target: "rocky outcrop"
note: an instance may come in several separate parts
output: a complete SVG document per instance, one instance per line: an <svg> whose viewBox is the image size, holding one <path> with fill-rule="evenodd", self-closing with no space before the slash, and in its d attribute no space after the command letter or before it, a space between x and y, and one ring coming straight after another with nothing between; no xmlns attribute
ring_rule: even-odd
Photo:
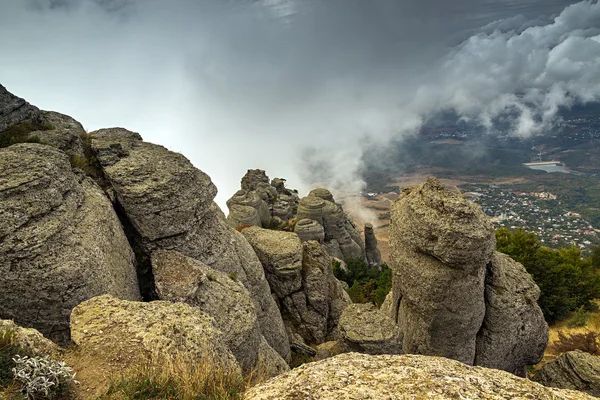
<svg viewBox="0 0 600 400"><path fill-rule="evenodd" d="M233 228L247 225L268 228L283 228L288 226L288 220L293 219L297 211L299 198L296 191L285 188L285 179L275 178L270 182L265 170L248 170L247 174L241 179L241 190L235 193L227 202L229 213L227 220Z"/></svg>
<svg viewBox="0 0 600 400"><path fill-rule="evenodd" d="M148 359L173 359L182 354L189 360L200 360L206 357L216 364L234 371L239 370L239 366L226 344L220 330L216 328L212 317L201 311L183 303L172 303L164 301L157 301L146 303L120 300L108 295L104 295L90 299L77 306L71 314L71 338L80 350L86 354L102 358L108 362L118 362L123 365L136 365Z"/></svg>
<svg viewBox="0 0 600 400"><path fill-rule="evenodd" d="M52 341L44 337L41 333L34 329L30 328L24 328L17 325L11 320L0 320L0 337L3 337L6 331L12 332L14 346L22 350L27 354L39 355L41 356L48 355L52 355L58 351L59 347Z"/></svg>
<svg viewBox="0 0 600 400"><path fill-rule="evenodd" d="M545 386L566 389L578 390L600 398L600 358L590 354L577 350L564 353L556 359L544 365L534 376L533 380Z"/></svg>
<svg viewBox="0 0 600 400"><path fill-rule="evenodd" d="M525 366L539 361L547 344L548 329L537 301L539 290L521 265L495 252L495 238L491 223L478 206L464 199L457 191L443 187L438 180L432 178L419 187L405 191L393 206L390 233L391 265L394 273L392 298L385 301L384 309L399 325L403 338L402 352L446 357L467 363L502 369L523 376Z"/></svg>
<svg viewBox="0 0 600 400"><path fill-rule="evenodd" d="M76 120L69 116L55 112L47 111L42 111L41 117L44 122L45 126L44 130L30 133L30 135L35 136L40 139L40 142L57 148L63 151L71 157L84 157L84 142L83 137L86 133L82 125Z"/></svg>
<svg viewBox="0 0 600 400"><path fill-rule="evenodd" d="M19 325L35 328L50 338L65 342L69 336L69 314L76 305L92 297L103 294L111 294L121 298L133 300L140 299L134 264L134 257L118 218L101 189L90 179L73 173L67 155L51 147L38 144L18 144L0 150L0 289L0 318L14 319Z"/></svg>
<svg viewBox="0 0 600 400"><path fill-rule="evenodd" d="M525 366L537 364L542 359L548 340L548 327L540 308L536 306L540 294L540 290L523 266L506 255L495 251L489 264L486 277L485 294L486 312L482 327L477 337L477 355L474 364L486 367L500 369L525 377L526 373Z"/></svg>
<svg viewBox="0 0 600 400"><path fill-rule="evenodd" d="M302 243L297 235L293 233L251 227L241 230L254 249L261 261L272 291L278 299L284 320L291 331L298 334L308 343L323 343L328 336L337 336L337 325L342 311L351 301L338 280L333 275L331 266L332 260L319 243L312 241Z"/></svg>
<svg viewBox="0 0 600 400"><path fill-rule="evenodd" d="M373 225L369 223L366 223L364 229L366 258L370 268L375 269L380 268L383 264L380 252L377 245L377 240L374 231Z"/></svg>
<svg viewBox="0 0 600 400"><path fill-rule="evenodd" d="M285 359L289 359L289 345L281 317L272 297L260 262L243 236L228 226L219 208L214 206L213 199L217 190L208 176L196 168L182 155L169 151L163 147L142 141L139 134L118 128L97 131L92 133L92 147L114 194L115 203L134 249L140 268L140 283L146 299L156 299L150 256L154 251L164 249L177 251L187 256L198 260L210 267L227 274L236 274L239 280L249 291L258 315L260 330L269 344Z"/></svg>
<svg viewBox="0 0 600 400"><path fill-rule="evenodd" d="M325 234L323 226L316 221L308 219L302 219L296 222L294 231L303 242L311 240L314 240L320 243L323 243L325 238Z"/></svg>
<svg viewBox="0 0 600 400"><path fill-rule="evenodd" d="M15 125L27 121L41 122L41 111L36 107L30 104L23 99L16 96L9 92L4 86L0 85L0 133Z"/></svg>
<svg viewBox="0 0 600 400"><path fill-rule="evenodd" d="M356 228L348 218L340 205L334 202L332 194L326 189L314 189L308 196L301 199L298 206L297 221L306 219L314 221L323 227L324 231L324 244L329 254L333 257L340 258L347 262L354 260L366 260L365 251L363 242Z"/></svg>
<svg viewBox="0 0 600 400"><path fill-rule="evenodd" d="M524 399L550 400L593 399L588 395L573 391L549 388L502 371L476 367L470 367L458 362L443 358L410 355L404 356L380 355L375 356L355 353L346 353L335 357L304 365L250 389L245 395L245 400L281 400L304 399L332 400L343 399L429 399L444 400L459 399L482 400Z"/></svg>
<svg viewBox="0 0 600 400"><path fill-rule="evenodd" d="M402 345L402 340L399 328L392 320L377 309L374 305L370 304L352 304L345 308L339 321L340 343L341 349L346 352L355 352L375 355L378 354L400 354Z"/></svg>
<svg viewBox="0 0 600 400"><path fill-rule="evenodd" d="M214 318L216 327L222 331L226 343L245 372L253 371L257 367L261 342L266 340L261 336L254 304L247 289L239 282L234 274L228 275L207 266L201 262L173 251L157 251L152 254L152 265L158 293L160 299L175 302L183 302L201 310ZM264 363L261 367L264 373L273 376L279 372L281 365L286 365L285 361L273 350L263 349L264 357L270 363ZM274 371L266 371L267 364L273 364ZM265 341L263 346L269 346Z"/></svg>

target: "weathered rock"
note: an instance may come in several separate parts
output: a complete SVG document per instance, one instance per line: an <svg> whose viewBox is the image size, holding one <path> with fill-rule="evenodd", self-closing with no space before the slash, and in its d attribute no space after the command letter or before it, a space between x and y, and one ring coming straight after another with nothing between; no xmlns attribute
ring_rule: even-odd
<svg viewBox="0 0 600 400"><path fill-rule="evenodd" d="M407 192L393 204L390 231L390 260L394 275L392 304L399 304L397 320L403 335L403 353L431 355L447 357L472 365L475 361L476 347L476 336L482 324L485 312L484 291L484 282L486 267L495 248L494 228L479 207L467 201L458 194L443 187L436 179L432 178L422 185Z"/></svg>
<svg viewBox="0 0 600 400"><path fill-rule="evenodd" d="M84 145L82 137L86 133L82 125L72 117L55 112L46 111L42 111L41 117L48 128L42 131L36 131L29 134L39 138L41 143L49 145L57 148L72 156L84 157Z"/></svg>
<svg viewBox="0 0 600 400"><path fill-rule="evenodd" d="M298 221L305 219L313 220L320 224L324 229L326 247L330 250L329 254L334 257L342 258L346 262L357 259L364 260L365 256L364 246L358 232L348 219L340 205L315 195L310 195L300 200L296 217ZM328 198L332 198L331 193L325 189L315 189L311 193Z"/></svg>
<svg viewBox="0 0 600 400"><path fill-rule="evenodd" d="M108 293L125 299L138 300L140 296L135 271L133 254L117 216L101 189L92 180L73 174L67 155L52 147L38 144L18 144L0 150L0 289L0 318L14 319L19 325L35 328L50 338L65 342L69 336L69 316L72 308L83 301L95 296Z"/></svg>
<svg viewBox="0 0 600 400"><path fill-rule="evenodd" d="M333 357L342 353L342 350L338 341L329 341L316 346L315 349L317 353L313 358L314 361L318 361Z"/></svg>
<svg viewBox="0 0 600 400"><path fill-rule="evenodd" d="M57 352L59 348L54 342L44 337L41 333L34 329L30 328L24 328L17 325L11 320L0 320L0 336L1 338L6 331L12 331L14 335L14 344L19 348L30 354L43 356L44 355L51 355Z"/></svg>
<svg viewBox="0 0 600 400"><path fill-rule="evenodd" d="M282 299L300 290L302 286L302 243L296 234L288 232L268 230L254 227L243 229L242 233L252 246L263 266L271 289L280 299Z"/></svg>
<svg viewBox="0 0 600 400"><path fill-rule="evenodd" d="M257 169L253 170L248 170L246 174L241 181L241 189L248 191L252 191L257 189L259 183L266 183L268 186L270 183L269 179L264 170Z"/></svg>
<svg viewBox="0 0 600 400"><path fill-rule="evenodd" d="M383 302L380 307L380 312L397 323L396 319L397 317L397 309L394 309L393 296L393 295L392 291L390 291Z"/></svg>
<svg viewBox="0 0 600 400"><path fill-rule="evenodd" d="M334 198L332 194L328 189L324 188L316 188L309 192L309 196L314 196L333 203L335 202Z"/></svg>
<svg viewBox="0 0 600 400"><path fill-rule="evenodd" d="M355 353L347 353L320 361L303 365L289 372L250 389L245 395L245 400L282 400L305 399L326 400L349 399L422 399L451 400L455 399L488 400L519 399L553 400L592 399L589 395L574 391L548 388L525 379L519 378L506 372L478 367L470 367L458 362L443 358L408 355L379 355L375 356Z"/></svg>
<svg viewBox="0 0 600 400"><path fill-rule="evenodd" d="M377 241L376 237L374 233L373 224L367 223L364 228L365 244L365 249L367 261L371 268L379 268L383 264L380 252L377 245Z"/></svg>
<svg viewBox="0 0 600 400"><path fill-rule="evenodd" d="M548 326L544 319L543 313L537 303L541 292L529 274L522 265L503 253L495 252L487 269L485 292L486 312L482 327L477 337L477 355L474 363L480 366L504 370L522 377L526 377L526 366L536 364L541 361L548 341Z"/></svg>
<svg viewBox="0 0 600 400"><path fill-rule="evenodd" d="M208 176L196 168L183 156L169 151L163 147L143 142L139 134L122 129L115 128L92 132L92 146L103 169L105 176L115 192L116 206L121 212L139 262L145 295L150 299L155 298L150 258L153 251L164 249L173 250L198 260L210 267L228 274L236 274L241 283L248 289L255 304L261 331L267 341L284 359L289 360L290 353L284 326L276 304L272 297L260 262L250 246L241 234L228 226L219 209L212 204L217 190Z"/></svg>
<svg viewBox="0 0 600 400"><path fill-rule="evenodd" d="M304 219L297 221L294 231L297 234L301 241L317 240L320 244L324 241L325 235L323 226L316 221L307 219Z"/></svg>
<svg viewBox="0 0 600 400"><path fill-rule="evenodd" d="M402 342L400 330L392 320L381 312L372 304L352 304L345 308L339 321L340 343L340 347L346 352L356 352L370 354L374 355L379 354L401 354Z"/></svg>
<svg viewBox="0 0 600 400"><path fill-rule="evenodd" d="M152 254L152 264L159 299L174 302L183 302L203 311L215 319L215 325L223 332L224 340L245 372L249 372L256 367L261 337L256 312L248 291L237 279L234 275L230 276L207 266L199 261L185 256L178 252L158 250Z"/></svg>
<svg viewBox="0 0 600 400"><path fill-rule="evenodd" d="M286 362L267 342L263 336L261 336L257 363L255 371L258 377L272 377L277 376L290 370L290 368Z"/></svg>
<svg viewBox="0 0 600 400"><path fill-rule="evenodd" d="M226 219L229 225L233 228L248 226L256 226L261 227L262 225L261 219L259 214L257 210L250 206L240 205L234 204L228 207L229 213Z"/></svg>
<svg viewBox="0 0 600 400"><path fill-rule="evenodd" d="M260 226L268 223L271 217L269 208L264 200L259 195L256 191L239 190L232 198L227 201L227 205L230 211L228 221L232 227L240 226L245 224L239 223L245 221L247 225ZM239 218L245 214L247 218ZM251 208L255 210L255 213L248 209Z"/></svg>
<svg viewBox="0 0 600 400"><path fill-rule="evenodd" d="M26 121L32 121L37 122L41 121L41 111L36 107L30 104L23 99L16 96L9 92L4 86L0 85L0 132L2 132L16 124Z"/></svg>
<svg viewBox="0 0 600 400"><path fill-rule="evenodd" d="M119 300L109 295L103 295L86 301L74 308L71 317L71 336L74 343L87 354L103 358L111 362L119 362L125 365L132 365L151 358L164 359L174 359L179 355L183 355L190 360L210 359L215 364L234 371L239 371L239 367L233 355L225 343L221 331L215 327L213 318L201 311L183 303L172 303L164 301L157 301L146 303Z"/></svg>
<svg viewBox="0 0 600 400"><path fill-rule="evenodd" d="M600 358L590 354L577 350L564 353L556 359L544 365L534 376L533 380L545 386L566 389L578 390L600 398Z"/></svg>

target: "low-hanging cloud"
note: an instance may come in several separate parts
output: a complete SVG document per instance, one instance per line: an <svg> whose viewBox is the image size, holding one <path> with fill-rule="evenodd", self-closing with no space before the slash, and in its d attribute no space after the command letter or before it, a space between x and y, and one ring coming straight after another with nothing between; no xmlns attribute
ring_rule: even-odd
<svg viewBox="0 0 600 400"><path fill-rule="evenodd" d="M447 2L420 0L184 0L166 2L157 0L0 0L0 37L11 39L0 42L0 81L12 91L39 106L73 115L90 130L110 126L123 126L140 132L144 138L185 154L218 184L220 204L237 189L239 180L248 168L265 168L270 175L288 178L289 185L305 190L315 181L340 189L357 190L363 184L358 176L365 143L374 146L413 132L440 110L454 110L459 116L491 129L496 121L509 119L512 133L526 136L538 133L554 121L558 107L600 99L600 5L590 0L571 5L561 0L500 1L466 0Z"/></svg>

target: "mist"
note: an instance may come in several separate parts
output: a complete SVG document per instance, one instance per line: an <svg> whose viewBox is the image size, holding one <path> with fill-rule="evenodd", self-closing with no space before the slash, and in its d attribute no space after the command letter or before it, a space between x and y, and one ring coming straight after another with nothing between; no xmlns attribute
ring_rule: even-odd
<svg viewBox="0 0 600 400"><path fill-rule="evenodd" d="M513 1L465 0L450 2L407 0L180 0L167 2L156 0L0 0L0 82L15 94L44 109L55 110L75 117L90 131L118 125L141 133L144 139L184 154L199 168L209 174L219 189L217 200L221 206L238 189L241 176L250 168L264 168L271 178L283 177L303 194L315 183L352 192L363 188L360 172L364 147L385 146L392 140L412 135L441 111L452 110L459 117L491 131L499 119L510 127L506 133L525 137L542 133L556 122L558 108L600 99L600 4L589 1L576 3L554 0Z"/></svg>

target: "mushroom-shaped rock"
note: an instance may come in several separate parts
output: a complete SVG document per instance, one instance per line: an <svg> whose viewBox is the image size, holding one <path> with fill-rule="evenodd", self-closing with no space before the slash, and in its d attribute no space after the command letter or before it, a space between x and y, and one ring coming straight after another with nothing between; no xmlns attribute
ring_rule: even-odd
<svg viewBox="0 0 600 400"><path fill-rule="evenodd" d="M228 220L233 227L244 225L241 221L254 226L262 226L263 223L268 223L271 216L268 206L256 191L239 190L227 201L227 205L230 211L230 216ZM239 215L240 216L246 215L247 217L240 221ZM252 214L248 208L248 207L257 211ZM258 223L255 222L256 216L258 216ZM233 225L237 223L239 225Z"/></svg>
<svg viewBox="0 0 600 400"><path fill-rule="evenodd" d="M373 224L367 223L364 228L365 244L365 250L368 264L372 268L379 268L383 264L380 252L378 248L377 241L374 231Z"/></svg>
<svg viewBox="0 0 600 400"><path fill-rule="evenodd" d="M53 147L37 144L18 144L0 150L0 318L13 319L20 325L35 328L51 339L66 342L69 337L69 314L76 305L92 297L108 293L125 299L136 300L140 299L133 254L119 220L109 201L99 187L90 179L73 173L67 155Z"/></svg>
<svg viewBox="0 0 600 400"><path fill-rule="evenodd" d="M314 196L333 203L335 202L334 198L332 194L328 189L324 188L316 188L309 192L309 196Z"/></svg>
<svg viewBox="0 0 600 400"><path fill-rule="evenodd" d="M540 290L523 266L506 255L499 252L495 252L488 266L485 291L486 312L482 327L477 336L477 353L475 361L476 365L504 370L520 376L526 376L526 366L536 364L541 361L548 341L548 326L544 319L543 313L537 303L540 294Z"/></svg>
<svg viewBox="0 0 600 400"><path fill-rule="evenodd" d="M215 324L222 332L226 343L244 370L248 372L254 369L257 364L261 339L256 312L253 303L247 290L233 275L229 275L211 268L199 261L185 256L178 252L161 250L152 253L152 263L159 299L175 302L183 302L203 311L215 319Z"/></svg>
<svg viewBox="0 0 600 400"><path fill-rule="evenodd" d="M465 200L462 196L442 186L436 179L432 178L422 185L407 192L394 203L390 228L390 262L394 273L393 292L393 303L395 308L399 308L397 320L403 334L403 352L448 357L471 365L475 362L476 346L476 336L482 324L485 312L484 283L486 267L495 248L494 230L490 222L478 206Z"/></svg>
<svg viewBox="0 0 600 400"><path fill-rule="evenodd" d="M251 247L240 233L230 227L224 219L221 211L212 203L217 190L208 176L196 168L183 156L169 151L163 147L143 142L139 134L122 129L116 128L92 132L92 145L105 175L115 194L115 205L121 212L137 257L143 279L140 283L147 299L155 299L156 295L151 270L150 256L153 251L164 249L173 250L203 262L210 267L228 274L236 274L239 280L250 292L258 314L260 329L268 343L285 359L289 359L289 345L282 320L275 302L272 297L260 262Z"/></svg>
<svg viewBox="0 0 600 400"><path fill-rule="evenodd" d="M73 341L84 353L99 357L109 362L117 362L131 366L136 365L152 357L156 359L178 359L175 357L183 355L193 363L205 359L228 370L241 372L235 358L225 343L221 331L215 327L213 318L200 310L183 303L172 303L164 301L156 301L147 303L139 302L123 301L108 295L104 295L87 300L76 307L71 314L71 334Z"/></svg>
<svg viewBox="0 0 600 400"><path fill-rule="evenodd" d="M325 235L323 226L316 221L307 219L298 220L294 230L302 242L306 241L313 240L320 242L321 243L324 241Z"/></svg>
<svg viewBox="0 0 600 400"><path fill-rule="evenodd" d="M293 370L252 388L245 393L245 400L284 400L307 399L329 400L348 399L423 399L449 400L458 399L483 400L525 399L548 400L591 400L594 398L584 393L568 390L549 388L502 371L468 366L459 362L443 358L412 355L370 355L354 353L346 353L321 361L305 364Z"/></svg>
<svg viewBox="0 0 600 400"><path fill-rule="evenodd" d="M251 206L247 206L243 205L234 204L228 207L230 212L227 217L227 223L233 228L245 226L262 226L261 218L257 210Z"/></svg>
<svg viewBox="0 0 600 400"><path fill-rule="evenodd" d="M255 251L265 270L266 276L272 291L281 299L294 293L299 291L302 286L302 278L301 274L302 266L302 243L296 234L288 232L268 230L255 227L252 227L241 230L243 234Z"/></svg>
<svg viewBox="0 0 600 400"><path fill-rule="evenodd" d="M600 396L600 358L590 354L577 350L564 353L554 360L545 364L534 376L533 380L545 386L566 389L578 390L589 394L598 397Z"/></svg>
<svg viewBox="0 0 600 400"><path fill-rule="evenodd" d="M400 354L402 345L400 330L392 320L381 312L372 304L352 304L345 308L339 321L340 343L340 347L347 352L354 352L370 354L374 355L379 354Z"/></svg>

